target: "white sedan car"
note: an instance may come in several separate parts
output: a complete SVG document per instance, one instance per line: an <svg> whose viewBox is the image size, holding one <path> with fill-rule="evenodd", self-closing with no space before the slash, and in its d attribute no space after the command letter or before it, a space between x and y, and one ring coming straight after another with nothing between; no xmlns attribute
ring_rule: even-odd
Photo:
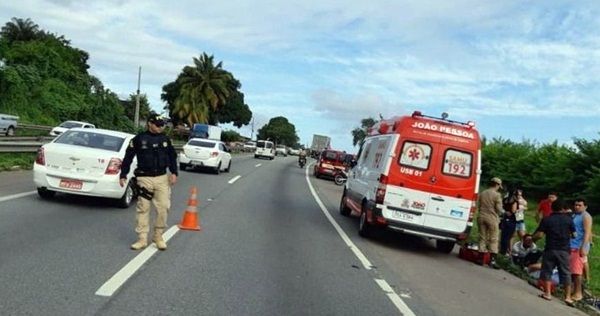
<svg viewBox="0 0 600 316"><path fill-rule="evenodd" d="M34 181L39 195L46 199L51 198L58 192L90 196L104 197L116 199L120 207L127 208L131 204L134 197L134 193L130 182L124 187L119 186L119 176L121 169L121 165L127 146L134 135L117 131L83 128L73 128L63 133L51 142L44 145L39 149L33 169ZM134 158L128 179L133 179L133 171L136 167L136 162Z"/></svg>
<svg viewBox="0 0 600 316"><path fill-rule="evenodd" d="M65 121L58 126L53 128L48 135L53 136L57 136L72 128L95 128L95 125L94 125L90 123L77 121Z"/></svg>
<svg viewBox="0 0 600 316"><path fill-rule="evenodd" d="M218 174L222 171L229 172L231 167L231 156L229 148L221 141L197 138L191 138L185 146L183 146L183 150L179 155L179 165L181 170L184 170L188 167L199 167L212 169L214 173Z"/></svg>

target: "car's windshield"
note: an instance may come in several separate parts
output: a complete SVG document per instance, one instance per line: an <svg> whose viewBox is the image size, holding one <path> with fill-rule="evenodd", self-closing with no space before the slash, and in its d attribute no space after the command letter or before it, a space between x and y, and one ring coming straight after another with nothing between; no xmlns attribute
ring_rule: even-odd
<svg viewBox="0 0 600 316"><path fill-rule="evenodd" d="M83 131L67 131L59 136L56 140L55 143L72 145L106 150L118 152L122 148L125 138L123 137L116 136L93 132Z"/></svg>
<svg viewBox="0 0 600 316"><path fill-rule="evenodd" d="M214 148L216 143L214 142L205 141L197 140L190 140L188 143L188 145L201 147L206 148Z"/></svg>
<svg viewBox="0 0 600 316"><path fill-rule="evenodd" d="M83 124L75 122L71 122L67 121L60 124L59 127L68 128L74 128L83 126Z"/></svg>
<svg viewBox="0 0 600 316"><path fill-rule="evenodd" d="M335 161L337 161L340 156L337 152L331 151L325 151L322 156L324 160Z"/></svg>
<svg viewBox="0 0 600 316"><path fill-rule="evenodd" d="M273 143L269 141L258 141L256 145L259 148L265 148L270 149L268 148L273 148Z"/></svg>

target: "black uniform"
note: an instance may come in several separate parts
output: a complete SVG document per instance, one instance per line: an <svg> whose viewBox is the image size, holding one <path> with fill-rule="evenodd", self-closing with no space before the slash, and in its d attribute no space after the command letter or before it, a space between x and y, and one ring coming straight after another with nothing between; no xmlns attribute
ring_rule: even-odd
<svg viewBox="0 0 600 316"><path fill-rule="evenodd" d="M122 164L120 178L126 178L130 168L134 156L137 156L137 167L134 171L135 176L145 177L146 176L153 177L166 174L167 167L172 174L178 175L177 162L177 154L169 138L163 134L154 134L148 131L146 131L135 136L131 141L127 150Z"/></svg>

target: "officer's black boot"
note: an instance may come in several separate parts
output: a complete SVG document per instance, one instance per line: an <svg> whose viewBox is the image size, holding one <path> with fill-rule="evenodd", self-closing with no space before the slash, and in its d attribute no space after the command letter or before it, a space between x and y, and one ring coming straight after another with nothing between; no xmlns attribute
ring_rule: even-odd
<svg viewBox="0 0 600 316"><path fill-rule="evenodd" d="M497 254L493 253L491 253L491 260L489 266L494 269L499 269L499 267L496 262L496 258Z"/></svg>

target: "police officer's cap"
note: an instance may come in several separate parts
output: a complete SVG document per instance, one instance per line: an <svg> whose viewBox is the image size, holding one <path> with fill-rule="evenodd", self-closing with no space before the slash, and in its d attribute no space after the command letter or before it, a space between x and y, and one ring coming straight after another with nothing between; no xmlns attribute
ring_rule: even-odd
<svg viewBox="0 0 600 316"><path fill-rule="evenodd" d="M157 126L164 126L166 122L166 119L160 115L155 113L151 113L148 118L148 122L149 122Z"/></svg>

